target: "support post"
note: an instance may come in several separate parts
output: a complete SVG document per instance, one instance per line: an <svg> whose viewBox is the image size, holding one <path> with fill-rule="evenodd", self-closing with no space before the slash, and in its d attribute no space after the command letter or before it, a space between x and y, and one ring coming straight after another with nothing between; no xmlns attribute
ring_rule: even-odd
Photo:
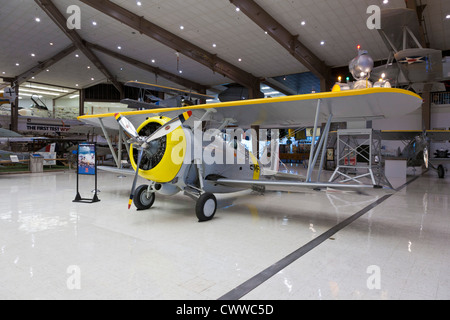
<svg viewBox="0 0 450 320"><path fill-rule="evenodd" d="M431 128L431 94L432 84L425 84L424 87L422 97L423 97L422 114L423 130L430 130Z"/></svg>
<svg viewBox="0 0 450 320"><path fill-rule="evenodd" d="M80 91L79 89L79 116L83 116L85 113L84 109L85 99L85 89L81 89Z"/></svg>
<svg viewBox="0 0 450 320"><path fill-rule="evenodd" d="M18 114L19 106L19 86L17 82L13 82L12 81L11 86L15 91L16 98L14 102L12 103L11 104L11 125L10 127L11 131L18 132L18 122L19 112Z"/></svg>

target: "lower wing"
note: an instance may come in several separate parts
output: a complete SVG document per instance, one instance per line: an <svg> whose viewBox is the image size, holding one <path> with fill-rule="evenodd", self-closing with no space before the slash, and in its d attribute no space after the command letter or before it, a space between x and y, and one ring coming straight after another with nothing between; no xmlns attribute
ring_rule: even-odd
<svg viewBox="0 0 450 320"><path fill-rule="evenodd" d="M362 190L373 189L374 185L364 185L346 184L332 183L310 182L291 181L283 180L247 180L227 179L222 178L211 181L218 185L241 188L247 188L262 187L272 191L290 191L295 192L309 190L319 190L331 188L336 190L351 191L362 193Z"/></svg>

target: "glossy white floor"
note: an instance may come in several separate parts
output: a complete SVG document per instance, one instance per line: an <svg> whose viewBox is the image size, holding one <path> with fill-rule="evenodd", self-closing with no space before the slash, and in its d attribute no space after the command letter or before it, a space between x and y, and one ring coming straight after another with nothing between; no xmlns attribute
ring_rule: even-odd
<svg viewBox="0 0 450 320"><path fill-rule="evenodd" d="M72 172L54 173L0 176L0 299L114 299L213 300L224 298L261 300L342 299L450 299L450 293L450 178L438 179L435 172L428 172L393 195L381 190L371 190L369 195L329 192L299 193L268 193L264 195L246 192L235 195L218 196L220 208L212 221L198 224L194 211L194 202L181 195L170 197L158 196L153 209L146 211L127 210L127 203L132 177L118 178L115 174L99 173L100 202L95 204L75 203L76 175ZM80 189L83 197L92 197L93 181L82 176ZM358 212L364 213L353 222L329 236L326 232ZM277 263L282 266L280 270L269 269ZM404 183L396 180L395 187ZM246 291L240 286L247 282Z"/></svg>

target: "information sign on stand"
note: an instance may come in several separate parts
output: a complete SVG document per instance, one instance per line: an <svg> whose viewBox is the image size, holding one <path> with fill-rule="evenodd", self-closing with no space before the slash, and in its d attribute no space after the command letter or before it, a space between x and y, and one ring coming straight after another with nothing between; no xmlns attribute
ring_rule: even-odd
<svg viewBox="0 0 450 320"><path fill-rule="evenodd" d="M96 144L83 143L85 144L79 144L78 149L77 164L77 194L75 200L72 202L77 202L94 203L99 201L97 194L97 173ZM82 198L79 191L79 176L95 176L95 184L94 195L93 199Z"/></svg>

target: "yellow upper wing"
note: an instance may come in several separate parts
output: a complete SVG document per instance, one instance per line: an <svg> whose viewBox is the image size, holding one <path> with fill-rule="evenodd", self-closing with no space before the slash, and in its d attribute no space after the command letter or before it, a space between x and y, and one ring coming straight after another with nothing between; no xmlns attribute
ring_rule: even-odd
<svg viewBox="0 0 450 320"><path fill-rule="evenodd" d="M422 98L411 91L391 88L371 88L359 90L351 90L340 92L330 92L262 99L247 100L192 106L181 108L172 108L124 112L120 113L135 124L139 124L149 117L160 115L174 117L188 110L192 110L194 115L203 113L209 109L213 109L217 112L212 114L212 121L222 122L226 119L232 119L231 123L244 129L253 126L260 126L260 128L292 128L313 125L317 106L320 100L320 112L319 121L325 122L332 113L334 122L367 120L399 117L418 110L422 104ZM118 129L114 114L86 115L77 119L89 124L98 125L101 118L106 127Z"/></svg>

